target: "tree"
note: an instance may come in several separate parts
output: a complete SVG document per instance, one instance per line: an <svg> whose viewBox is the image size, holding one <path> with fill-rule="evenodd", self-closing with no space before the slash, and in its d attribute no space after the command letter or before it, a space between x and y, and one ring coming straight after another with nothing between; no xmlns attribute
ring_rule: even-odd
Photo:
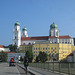
<svg viewBox="0 0 75 75"><path fill-rule="evenodd" d="M35 61L38 62L39 62L39 56L37 56Z"/></svg>
<svg viewBox="0 0 75 75"><path fill-rule="evenodd" d="M17 45L12 45L12 44L7 47L9 48L11 52L18 52L16 51L17 49Z"/></svg>
<svg viewBox="0 0 75 75"><path fill-rule="evenodd" d="M38 56L36 58L36 63L37 61L46 62L47 60L47 54L44 52L40 52Z"/></svg>
<svg viewBox="0 0 75 75"><path fill-rule="evenodd" d="M3 51L1 52L0 53L1 53L2 61L2 62L6 62L7 60L7 53L4 53Z"/></svg>
<svg viewBox="0 0 75 75"><path fill-rule="evenodd" d="M29 62L32 62L33 58L33 53L31 51L27 51L26 53L26 57L28 57Z"/></svg>
<svg viewBox="0 0 75 75"><path fill-rule="evenodd" d="M61 60L59 61L61 62L67 62L67 59L65 58Z"/></svg>

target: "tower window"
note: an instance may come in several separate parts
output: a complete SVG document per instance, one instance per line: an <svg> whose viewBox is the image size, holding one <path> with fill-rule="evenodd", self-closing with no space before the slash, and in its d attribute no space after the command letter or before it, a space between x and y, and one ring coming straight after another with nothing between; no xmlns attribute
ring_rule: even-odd
<svg viewBox="0 0 75 75"><path fill-rule="evenodd" d="M22 44L25 45L25 43Z"/></svg>
<svg viewBox="0 0 75 75"><path fill-rule="evenodd" d="M15 44L16 46L16 41Z"/></svg>
<svg viewBox="0 0 75 75"><path fill-rule="evenodd" d="M16 35L15 38L16 40Z"/></svg>
<svg viewBox="0 0 75 75"><path fill-rule="evenodd" d="M31 45L31 43L28 44Z"/></svg>

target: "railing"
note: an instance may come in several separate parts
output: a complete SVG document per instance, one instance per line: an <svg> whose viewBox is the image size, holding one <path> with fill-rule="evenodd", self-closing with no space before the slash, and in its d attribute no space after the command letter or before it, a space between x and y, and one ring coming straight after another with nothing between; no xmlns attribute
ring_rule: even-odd
<svg viewBox="0 0 75 75"><path fill-rule="evenodd" d="M29 66L38 68L50 70L54 72L55 71L57 71L59 73L65 73L69 75L75 75L75 63L71 63L67 62L69 63L64 63L54 62L51 62L47 63L30 63Z"/></svg>

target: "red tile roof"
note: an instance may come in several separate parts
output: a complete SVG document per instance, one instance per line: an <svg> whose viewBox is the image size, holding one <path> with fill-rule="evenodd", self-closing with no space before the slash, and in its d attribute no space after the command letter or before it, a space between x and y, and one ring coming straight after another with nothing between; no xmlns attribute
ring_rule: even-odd
<svg viewBox="0 0 75 75"><path fill-rule="evenodd" d="M68 38L72 38L68 35L66 36L59 36L59 40L60 39L66 38L64 39Z"/></svg>
<svg viewBox="0 0 75 75"><path fill-rule="evenodd" d="M49 36L41 36L39 37L21 37L22 42L24 40L48 40Z"/></svg>
<svg viewBox="0 0 75 75"><path fill-rule="evenodd" d="M21 37L21 39L22 41L27 40L48 40L50 38L58 38L54 36L40 36L38 37ZM72 38L69 36L59 36L59 40L60 39L66 38L64 39L68 38Z"/></svg>
<svg viewBox="0 0 75 75"><path fill-rule="evenodd" d="M6 53L17 53L15 52L3 52Z"/></svg>
<svg viewBox="0 0 75 75"><path fill-rule="evenodd" d="M0 44L0 48L5 48L5 46L1 45Z"/></svg>

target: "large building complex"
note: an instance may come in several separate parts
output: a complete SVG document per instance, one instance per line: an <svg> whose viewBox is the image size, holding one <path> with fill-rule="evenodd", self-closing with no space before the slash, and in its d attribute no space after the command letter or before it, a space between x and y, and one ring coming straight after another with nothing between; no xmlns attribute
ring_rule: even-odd
<svg viewBox="0 0 75 75"><path fill-rule="evenodd" d="M27 28L23 28L22 30L22 34L21 36L20 23L18 22L16 22L14 26L13 35L13 44L17 45L20 51L23 52L27 52L25 51L29 50L33 52L34 59L32 60L35 61L36 57L36 55L37 57L40 51L45 52L47 53L50 58L50 60L56 59L54 60L60 61L62 59L67 57L67 55L68 55L73 52L71 51L75 49L74 44L73 38L68 35L60 36L59 35L59 31L57 25L53 22L54 23L50 25L49 36L40 36L32 37L28 37L27 30Z"/></svg>

